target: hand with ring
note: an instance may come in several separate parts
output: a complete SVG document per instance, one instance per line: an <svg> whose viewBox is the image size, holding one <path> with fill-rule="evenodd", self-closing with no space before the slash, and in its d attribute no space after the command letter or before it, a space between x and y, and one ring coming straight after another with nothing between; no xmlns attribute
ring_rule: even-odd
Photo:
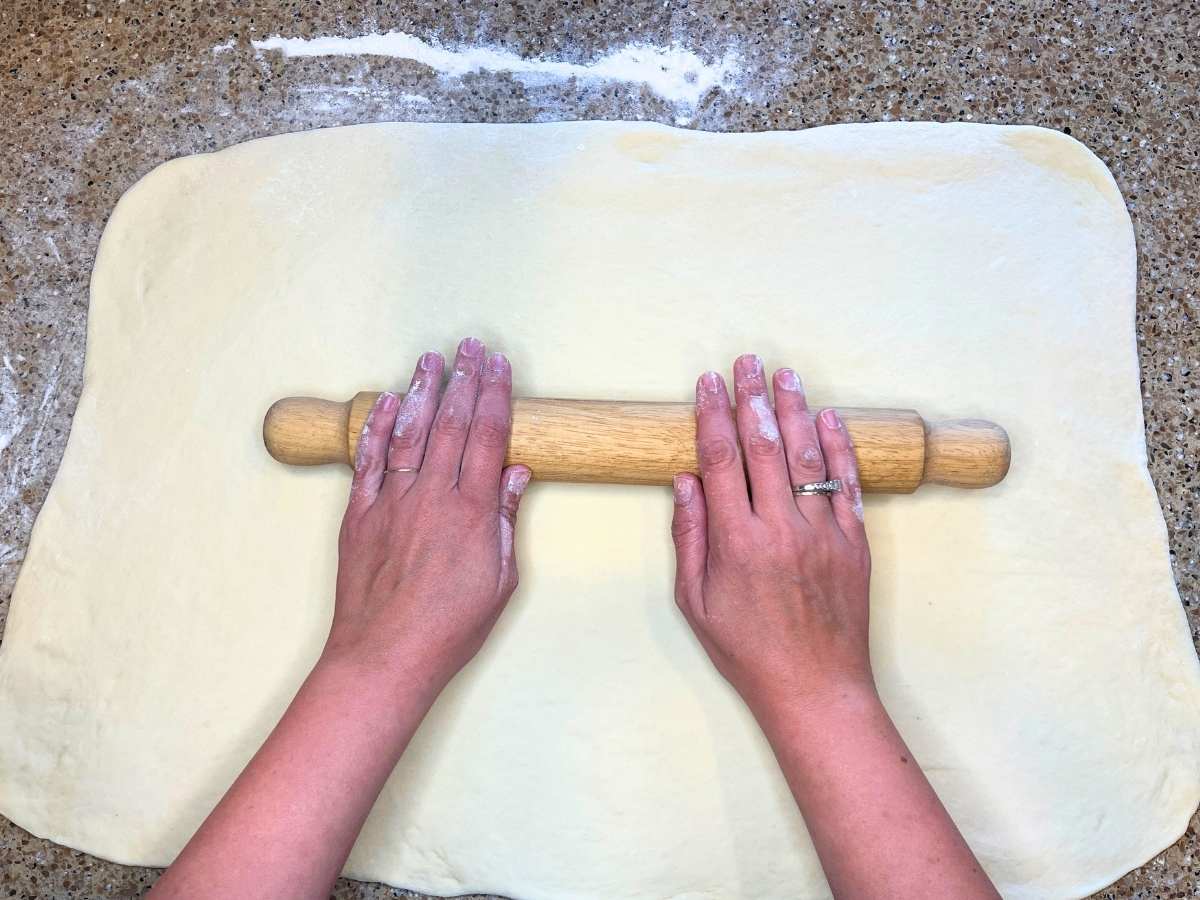
<svg viewBox="0 0 1200 900"><path fill-rule="evenodd" d="M686 473L675 478L676 602L715 666L747 703L779 761L835 896L909 898L994 898L998 896L895 727L876 692L868 645L868 594L870 563L859 478L851 436L834 409L811 417L800 380L790 368L774 373L774 410L760 359L743 355L734 366L735 415L722 378L712 371L700 377L696 394L697 444L701 478Z"/></svg>
<svg viewBox="0 0 1200 900"><path fill-rule="evenodd" d="M799 377L789 368L774 375L775 409L771 405L761 361L755 356L742 356L735 364L736 423L723 380L715 371L701 376L696 392L697 448L703 482L690 474L677 476L674 537L678 553L676 601L719 671L730 681L753 711L770 706L783 696L792 699L850 688L872 690L867 638L870 561L857 467L850 436L834 409L811 416Z"/></svg>
<svg viewBox="0 0 1200 900"><path fill-rule="evenodd" d="M341 530L335 611L325 655L371 661L378 672L395 672L410 684L419 684L434 696L478 650L518 583L513 534L518 505L531 473L526 466L503 467L511 421L511 367L503 354L487 355L482 343L470 337L461 342L443 395L441 388L444 364L439 354L431 352L420 357L407 395L381 394L370 413L360 439L348 506Z"/></svg>

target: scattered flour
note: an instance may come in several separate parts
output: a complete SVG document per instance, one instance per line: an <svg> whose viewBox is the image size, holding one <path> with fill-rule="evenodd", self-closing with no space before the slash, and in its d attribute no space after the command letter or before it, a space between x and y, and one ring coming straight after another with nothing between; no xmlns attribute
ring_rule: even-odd
<svg viewBox="0 0 1200 900"><path fill-rule="evenodd" d="M8 355L4 353L0 373L0 452L7 450L17 436L24 432L27 427L33 426L28 455L35 458L56 397L62 364L56 364L53 368L43 390L42 398L32 415L26 412L17 383L17 374ZM9 472L9 478L0 489L0 497L7 501L15 492L15 469Z"/></svg>
<svg viewBox="0 0 1200 900"><path fill-rule="evenodd" d="M23 414L21 399L16 387L15 372L7 355L3 359L3 371L0 371L0 452L6 450L13 440L26 427L27 421Z"/></svg>
<svg viewBox="0 0 1200 900"><path fill-rule="evenodd" d="M293 95L302 102L304 108L314 112L347 115L356 109L366 109L374 105L385 106L389 116L405 120L426 113L432 106L434 102L430 97L416 93L396 90L395 86L371 77L368 68L355 74L366 83L326 83L300 84L292 88Z"/></svg>
<svg viewBox="0 0 1200 900"><path fill-rule="evenodd" d="M641 43L626 44L584 64L550 58L521 56L508 50L494 47L465 45L449 47L399 31L350 37L287 38L278 36L251 42L256 51L281 51L286 58L339 55L371 55L413 60L434 69L444 78L458 78L474 72L506 72L524 83L542 84L573 79L589 83L620 83L641 85L676 107L682 121L697 109L701 100L712 90L732 91L742 70L738 53L730 49L713 62L705 62L697 53L681 46L659 47Z"/></svg>

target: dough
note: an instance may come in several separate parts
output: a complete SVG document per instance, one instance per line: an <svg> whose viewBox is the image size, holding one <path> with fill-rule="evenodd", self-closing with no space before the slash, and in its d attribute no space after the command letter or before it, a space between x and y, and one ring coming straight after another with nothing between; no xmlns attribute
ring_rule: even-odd
<svg viewBox="0 0 1200 900"><path fill-rule="evenodd" d="M418 352L473 333L511 354L521 395L688 400L695 375L750 349L802 371L814 401L917 408L929 417L988 416L1008 427L1014 467L1002 486L980 492L925 487L913 496L869 497L867 515L874 560L872 655L886 706L984 865L1008 897L1075 897L1101 887L1178 838L1200 797L1200 672L1168 565L1164 525L1147 473L1133 329L1134 241L1122 200L1105 167L1074 140L1042 129L920 124L840 126L797 133L715 135L626 122L540 125L372 125L271 138L163 165L127 192L105 232L93 278L86 384L62 467L33 533L0 658L0 810L33 833L122 863L167 864L263 740L318 653L331 615L337 532L349 471L284 468L265 454L258 426L271 401L295 393L344 399L360 389L402 385ZM482 653L442 696L384 791L346 867L347 874L441 894L487 890L522 898L790 898L828 895L803 825L756 725L705 658L671 602L670 493L662 488L536 485L526 500L520 530L523 585Z"/></svg>

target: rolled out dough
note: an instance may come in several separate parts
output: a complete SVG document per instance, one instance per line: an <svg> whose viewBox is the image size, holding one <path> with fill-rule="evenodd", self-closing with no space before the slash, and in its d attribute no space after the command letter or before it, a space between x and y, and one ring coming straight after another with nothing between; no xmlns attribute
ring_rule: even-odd
<svg viewBox="0 0 1200 900"><path fill-rule="evenodd" d="M986 868L1008 897L1070 897L1099 888L1176 839L1200 797L1200 673L1168 566L1163 520L1147 473L1133 331L1134 251L1130 223L1109 172L1076 141L1044 129L918 124L840 126L795 133L713 135L624 122L526 126L374 125L276 137L162 165L126 193L105 231L93 278L86 383L62 467L34 531L0 653L0 810L33 833L124 863L167 864L267 734L320 649L331 612L336 538L349 473L281 467L262 449L258 423L271 400L294 393L343 398L360 389L402 385L417 352L473 333L510 353L522 395L687 400L695 374L750 349L802 371L815 402L912 407L930 416L990 416L1010 429L1016 454L1008 481L983 493L927 488L912 496L869 498L868 523L874 558L872 656L887 707ZM523 584L486 648L439 701L377 803L345 871L442 895L487 890L522 898L796 898L828 893L803 825L756 725L708 663L672 604L668 491L653 488L543 485L530 492L520 529Z"/></svg>

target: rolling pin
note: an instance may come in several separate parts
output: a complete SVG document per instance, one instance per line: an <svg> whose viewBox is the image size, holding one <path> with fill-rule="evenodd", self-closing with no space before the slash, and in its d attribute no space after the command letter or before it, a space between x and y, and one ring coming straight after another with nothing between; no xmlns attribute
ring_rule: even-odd
<svg viewBox="0 0 1200 900"><path fill-rule="evenodd" d="M694 407L691 403L635 402L515 398L511 437L506 462L528 465L537 479L555 481L669 485L677 472L697 472ZM1010 444L1005 430L991 422L972 418L927 422L913 409L837 408L855 445L863 491L882 493L911 493L923 482L975 489L995 485L1005 477L1010 463ZM362 391L346 403L306 397L284 398L271 405L263 424L264 445L276 460L291 465L352 464L362 426L379 393Z"/></svg>

